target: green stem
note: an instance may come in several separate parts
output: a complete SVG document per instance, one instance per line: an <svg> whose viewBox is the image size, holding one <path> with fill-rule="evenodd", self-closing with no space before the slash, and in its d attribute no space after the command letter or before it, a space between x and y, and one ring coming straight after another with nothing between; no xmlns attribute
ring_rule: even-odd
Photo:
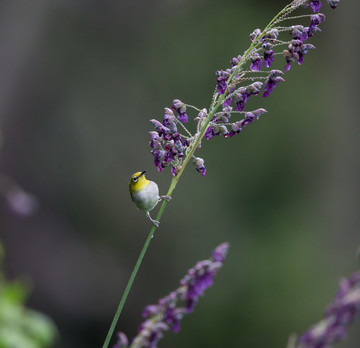
<svg viewBox="0 0 360 348"><path fill-rule="evenodd" d="M152 226L147 238L142 249L132 272L123 294L111 324L103 346L103 348L107 348L109 344L117 323L125 303L132 286L141 264L146 252L153 237L156 227ZM164 200L160 208L156 218L159 222L164 211L167 204L167 200ZM167 195L170 196L174 190L178 181L177 178L173 178L170 185Z"/></svg>
<svg viewBox="0 0 360 348"><path fill-rule="evenodd" d="M153 237L156 227L152 226L147 238L142 249L132 272L121 299L115 314L104 343L102 348L108 348L109 343L127 298L141 264L146 252ZM200 142L204 135L208 125L213 116L221 104L224 98L223 94L219 99L214 107L206 119L199 134L196 139L190 151L186 156L183 162L180 170L176 176L172 180L169 188L166 196L171 196L178 182L190 159L197 148ZM165 199L162 204L156 217L156 221L160 221L161 218L168 202Z"/></svg>
<svg viewBox="0 0 360 348"><path fill-rule="evenodd" d="M218 96L211 105L208 116L203 123L201 129L196 138L189 151L186 155L183 161L180 169L176 176L172 178L170 186L167 193L167 196L172 196L172 194L189 161L198 147L206 131L211 120L224 100L227 93L231 88L231 84L240 71L242 66L247 59L249 53L261 43L256 39L244 53L236 68L228 79L227 83L228 85L227 91L223 94ZM102 348L108 348L108 346L123 308L134 281L142 262L148 248L155 232L156 227L152 226L147 238L141 251L122 296ZM264 35L269 28L283 15L286 15L291 7L292 4L288 5L274 17L260 35L260 37ZM168 203L165 199L162 203L156 218L159 222Z"/></svg>

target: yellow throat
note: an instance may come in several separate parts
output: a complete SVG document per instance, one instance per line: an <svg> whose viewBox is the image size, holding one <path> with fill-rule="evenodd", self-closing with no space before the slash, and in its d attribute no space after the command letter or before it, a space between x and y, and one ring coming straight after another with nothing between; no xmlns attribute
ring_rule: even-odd
<svg viewBox="0 0 360 348"><path fill-rule="evenodd" d="M131 176L131 178L129 184L129 188L130 194L134 194L138 192L143 190L144 188L148 186L150 182L146 179L145 175L144 175L146 171L142 171L144 172L137 172Z"/></svg>

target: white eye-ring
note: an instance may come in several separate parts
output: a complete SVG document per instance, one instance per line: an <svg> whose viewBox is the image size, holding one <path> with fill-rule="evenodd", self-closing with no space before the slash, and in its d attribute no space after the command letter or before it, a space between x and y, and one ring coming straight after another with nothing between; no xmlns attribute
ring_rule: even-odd
<svg viewBox="0 0 360 348"><path fill-rule="evenodd" d="M132 176L132 180L135 184L138 180L138 177L134 176L133 178Z"/></svg>

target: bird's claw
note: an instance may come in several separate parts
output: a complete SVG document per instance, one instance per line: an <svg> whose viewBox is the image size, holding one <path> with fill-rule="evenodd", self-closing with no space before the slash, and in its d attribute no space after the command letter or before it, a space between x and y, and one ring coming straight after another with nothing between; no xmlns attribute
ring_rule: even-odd
<svg viewBox="0 0 360 348"><path fill-rule="evenodd" d="M161 196L160 199L163 199L167 201L168 202L173 198L171 196L163 195L165 196Z"/></svg>
<svg viewBox="0 0 360 348"><path fill-rule="evenodd" d="M154 225L154 226L158 228L160 224L160 222L154 219L152 219L149 212L146 212L146 214L147 216Z"/></svg>
<svg viewBox="0 0 360 348"><path fill-rule="evenodd" d="M160 222L155 220L151 219L151 221L154 225L154 226L158 228L160 224Z"/></svg>

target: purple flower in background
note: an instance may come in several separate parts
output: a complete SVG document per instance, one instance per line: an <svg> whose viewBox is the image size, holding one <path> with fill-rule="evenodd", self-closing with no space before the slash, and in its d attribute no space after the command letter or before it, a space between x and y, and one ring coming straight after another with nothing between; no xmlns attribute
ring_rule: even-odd
<svg viewBox="0 0 360 348"><path fill-rule="evenodd" d="M356 271L353 275L346 279L342 279L340 282L340 286L334 300L327 309L325 314L325 318L300 337L296 346L296 348L329 348L333 344L345 338L348 325L360 314L360 271Z"/></svg>
<svg viewBox="0 0 360 348"><path fill-rule="evenodd" d="M112 347L115 348L127 348L128 346L128 341L127 337L124 333L120 332L118 334L118 339L117 343Z"/></svg>
<svg viewBox="0 0 360 348"><path fill-rule="evenodd" d="M134 348L141 347L147 347L156 348L158 342L163 336L164 332L170 330L174 332L178 332L180 328L180 322L184 315L193 311L195 305L201 296L204 294L205 290L213 284L213 280L218 270L221 268L229 247L229 243L222 243L213 251L210 259L201 261L188 271L184 278L180 282L180 287L159 300L157 304L150 305L145 308L142 314L146 320L140 325L137 336L133 339L130 346ZM118 342L112 348L127 348L129 343L124 333L120 333L118 337Z"/></svg>
<svg viewBox="0 0 360 348"><path fill-rule="evenodd" d="M38 206L38 202L36 198L31 194L26 192L19 188L14 188L6 191L6 199L12 211L20 216L28 216L34 213Z"/></svg>
<svg viewBox="0 0 360 348"><path fill-rule="evenodd" d="M229 248L229 244L227 243L223 243L221 244L213 250L212 255L212 259L216 262L223 262L225 259Z"/></svg>

